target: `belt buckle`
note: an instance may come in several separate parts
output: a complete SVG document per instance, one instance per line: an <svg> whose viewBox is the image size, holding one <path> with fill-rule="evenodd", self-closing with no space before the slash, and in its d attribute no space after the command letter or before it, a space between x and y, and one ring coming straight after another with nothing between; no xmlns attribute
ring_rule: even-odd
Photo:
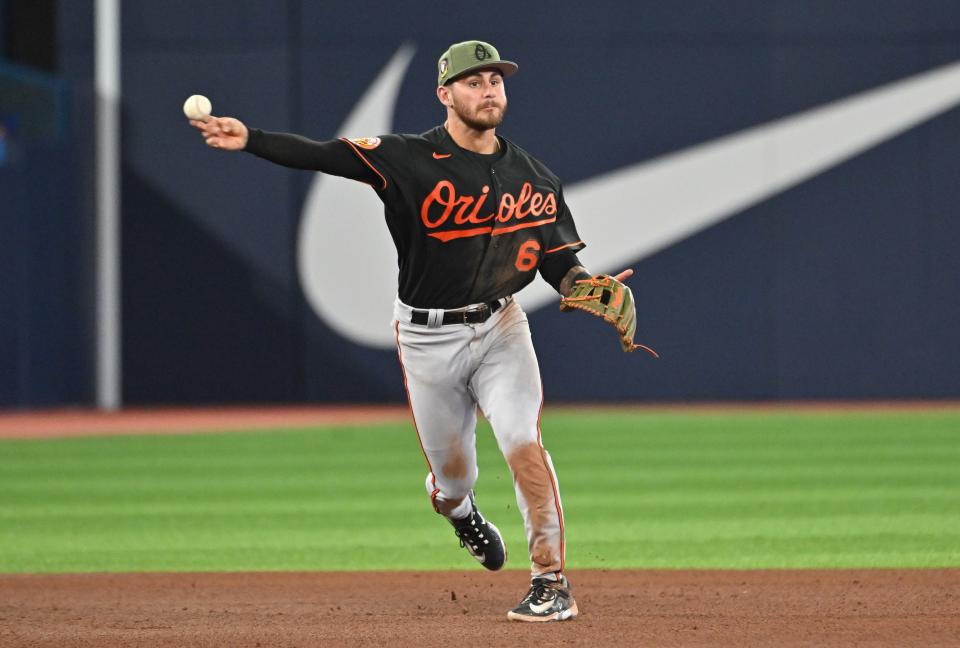
<svg viewBox="0 0 960 648"><path fill-rule="evenodd" d="M462 312L463 314L463 324L472 323L483 323L490 316L488 315L489 307L485 304L484 304L476 308Z"/></svg>

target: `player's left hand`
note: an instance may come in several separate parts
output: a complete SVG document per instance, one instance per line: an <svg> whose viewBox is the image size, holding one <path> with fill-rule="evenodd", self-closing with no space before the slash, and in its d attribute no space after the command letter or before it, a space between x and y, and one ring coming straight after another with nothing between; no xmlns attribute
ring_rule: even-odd
<svg viewBox="0 0 960 648"><path fill-rule="evenodd" d="M636 329L636 311L631 290L621 281L633 275L633 269L627 269L614 276L600 274L593 277L576 282L572 292L561 300L561 312L573 309L581 310L602 318L617 329L623 350L627 352L642 349L654 357L659 358L657 352L645 345L633 342Z"/></svg>

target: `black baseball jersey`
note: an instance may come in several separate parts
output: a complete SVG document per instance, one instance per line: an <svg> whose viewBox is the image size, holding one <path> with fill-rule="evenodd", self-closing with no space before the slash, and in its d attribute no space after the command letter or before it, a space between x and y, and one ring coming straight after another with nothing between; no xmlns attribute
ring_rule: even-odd
<svg viewBox="0 0 960 648"><path fill-rule="evenodd" d="M454 308L475 303L488 302L517 292L533 280L538 270L557 289L569 269L580 264L575 252L584 247L565 202L560 181L544 165L504 137L498 137L500 152L488 156L460 148L442 126L420 135L391 135L353 140L314 141L298 135L250 129L245 151L290 168L314 170L370 183L384 202L386 221L397 249L399 270L398 295L405 304L421 308Z"/></svg>
<svg viewBox="0 0 960 648"><path fill-rule="evenodd" d="M406 304L421 308L450 308L491 301L517 292L533 280L545 256L563 251L574 252L584 247L564 199L560 181L545 165L505 138L499 136L500 152L486 156L460 148L442 125L420 135L391 135L353 140L342 139L376 175L372 185L384 203L386 221L397 249L399 269L399 298Z"/></svg>

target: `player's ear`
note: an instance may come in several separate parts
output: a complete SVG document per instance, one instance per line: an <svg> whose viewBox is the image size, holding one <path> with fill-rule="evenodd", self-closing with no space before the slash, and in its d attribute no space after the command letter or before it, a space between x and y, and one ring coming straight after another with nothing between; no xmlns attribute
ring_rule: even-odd
<svg viewBox="0 0 960 648"><path fill-rule="evenodd" d="M450 88L446 86L437 86L437 97L441 104L448 106L452 106L452 99L450 95Z"/></svg>

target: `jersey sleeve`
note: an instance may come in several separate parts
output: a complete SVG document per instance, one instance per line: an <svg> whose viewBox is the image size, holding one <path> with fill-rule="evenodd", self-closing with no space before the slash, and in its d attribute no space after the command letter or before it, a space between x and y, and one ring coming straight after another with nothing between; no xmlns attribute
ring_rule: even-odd
<svg viewBox="0 0 960 648"><path fill-rule="evenodd" d="M559 195L559 201L556 224L544 252L545 256L563 251L576 252L583 249L586 245L577 232L572 215L566 203L561 189Z"/></svg>
<svg viewBox="0 0 960 648"><path fill-rule="evenodd" d="M564 279L571 269L577 266L583 267L582 263L574 252L564 249L545 256L539 268L539 271L544 280L554 288L557 292L562 294L561 287L562 280Z"/></svg>
<svg viewBox="0 0 960 648"><path fill-rule="evenodd" d="M378 183L379 179L369 167L365 165L351 153L348 147L338 140L324 141L316 141L291 133L275 133L250 127L245 151L268 161L291 168L316 171L372 184Z"/></svg>
<svg viewBox="0 0 960 648"><path fill-rule="evenodd" d="M400 177L406 165L404 160L408 157L406 140L398 135L384 135L376 137L368 137L352 139L344 138L339 139L349 146L353 152L377 177L377 182L372 185L379 192L385 192L392 188Z"/></svg>

